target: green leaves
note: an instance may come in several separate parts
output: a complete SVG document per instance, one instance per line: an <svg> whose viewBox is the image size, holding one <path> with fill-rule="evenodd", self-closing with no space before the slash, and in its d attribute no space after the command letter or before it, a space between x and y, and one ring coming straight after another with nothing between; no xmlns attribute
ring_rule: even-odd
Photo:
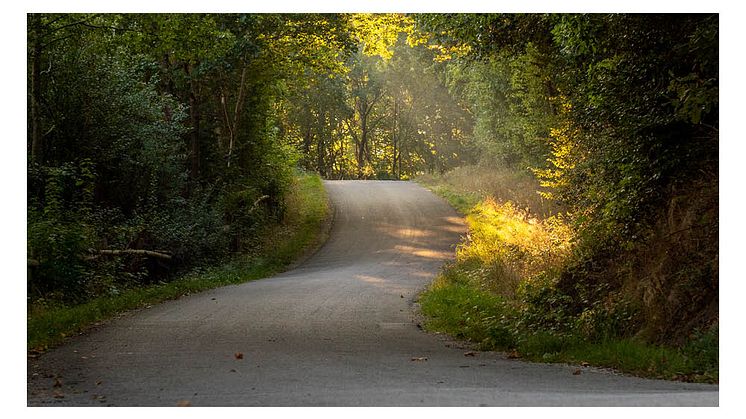
<svg viewBox="0 0 746 419"><path fill-rule="evenodd" d="M622 323L634 323L624 303L614 306L611 301L620 301L614 290L645 289L645 298L625 292L646 313L645 326L631 325L652 334L664 329L671 333L686 333L684 325L672 317L701 315L700 301L715 297L711 288L689 285L712 283L711 261L717 259L716 227L705 227L679 242L679 229L672 226L693 220L676 214L717 213L717 199L710 194L717 189L718 111L718 15L624 14L580 14L546 15L496 14L492 15L429 15L416 18L419 26L432 32L431 43L468 46L472 53L449 65L456 80L451 86L469 106L475 125L473 138L485 166L507 166L519 171L529 169L542 183L541 195L565 206L577 232L574 254L566 266L558 268L559 289L554 291L551 282L526 292L527 306L535 309L524 314L551 329L580 313L590 330L615 329L604 334L625 333ZM610 300L606 306L587 296L593 292ZM695 197L685 205L679 204L681 195ZM596 293L599 283L609 286ZM667 249L651 255L658 246Z"/></svg>
<svg viewBox="0 0 746 419"><path fill-rule="evenodd" d="M696 125L702 122L703 116L711 113L718 106L718 83L716 78L710 78L705 80L701 79L699 74L695 73L691 73L685 76L672 78L667 90L672 94L672 103L679 118Z"/></svg>

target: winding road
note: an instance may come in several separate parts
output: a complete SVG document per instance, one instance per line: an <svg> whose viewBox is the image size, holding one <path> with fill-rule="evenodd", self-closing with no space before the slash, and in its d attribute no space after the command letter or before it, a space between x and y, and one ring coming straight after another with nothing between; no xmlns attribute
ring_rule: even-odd
<svg viewBox="0 0 746 419"><path fill-rule="evenodd" d="M718 405L718 387L628 377L592 368L582 368L582 374L572 374L578 367L529 363L508 359L501 353L479 352L466 357L467 348L444 337L422 331L418 326L416 299L446 261L453 257L455 245L466 229L461 218L444 201L414 183L378 181L326 181L326 185L335 211L330 237L324 247L297 268L271 278L207 291L124 315L28 362L27 402L29 406L177 406L422 406L667 405Z"/></svg>

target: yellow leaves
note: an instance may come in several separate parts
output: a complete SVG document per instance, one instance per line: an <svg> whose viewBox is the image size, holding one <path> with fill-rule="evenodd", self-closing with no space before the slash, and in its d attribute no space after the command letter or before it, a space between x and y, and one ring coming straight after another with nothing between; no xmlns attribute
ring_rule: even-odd
<svg viewBox="0 0 746 419"><path fill-rule="evenodd" d="M431 44L433 45L428 45L428 49L434 50L437 53L433 60L437 62L442 62L449 61L455 58L466 56L472 49L470 45L466 44L447 46L435 44Z"/></svg>
<svg viewBox="0 0 746 419"><path fill-rule="evenodd" d="M350 22L356 33L358 39L363 46L363 53L370 56L378 55L385 60L391 59L393 53L392 48L396 43L400 33L410 34L413 33L414 23L412 17L401 14L394 13L384 14L362 13L357 13L352 15Z"/></svg>
<svg viewBox="0 0 746 419"><path fill-rule="evenodd" d="M583 161L584 155L581 150L578 140L580 136L580 131L571 124L569 120L565 120L561 125L550 129L550 135L552 152L548 160L550 167L546 169L533 169L534 173L540 181L541 186L547 188L557 190L568 187L570 184L569 174L577 165ZM571 104L564 100L561 102L562 112L569 112L572 108ZM541 191L540 193L544 198L553 199L554 197L551 191Z"/></svg>
<svg viewBox="0 0 746 419"><path fill-rule="evenodd" d="M552 151L551 156L548 160L552 167L545 169L536 169L534 172L540 180L541 186L552 189L560 189L569 186L568 172L572 171L582 160L583 156L579 149L578 139L581 131L572 125L569 119L565 119L559 126L550 128L550 135ZM569 113L572 109L572 105L565 96L559 96L550 98L551 101L558 104L560 109L560 114L565 115ZM553 197L552 192L539 192L547 198L552 199Z"/></svg>
<svg viewBox="0 0 746 419"><path fill-rule="evenodd" d="M428 34L423 33L419 31L411 31L411 33L408 33L407 44L412 48L420 45L427 44L429 38Z"/></svg>

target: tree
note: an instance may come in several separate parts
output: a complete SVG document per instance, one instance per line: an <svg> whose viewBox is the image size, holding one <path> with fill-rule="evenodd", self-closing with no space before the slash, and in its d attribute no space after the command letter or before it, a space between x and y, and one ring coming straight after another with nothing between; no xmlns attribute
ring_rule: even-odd
<svg viewBox="0 0 746 419"><path fill-rule="evenodd" d="M279 137L281 105L296 87L293 83L308 69L340 73L350 44L344 15L230 15L34 14L28 16L29 104L28 135L29 169L29 253L36 262L31 286L39 296L62 292L65 298L78 301L131 283L156 279L206 260L211 261L251 246L262 229L283 219L283 200L295 163L295 154ZM152 259L157 254L170 254L153 266ZM157 268L168 259L168 269Z"/></svg>
<svg viewBox="0 0 746 419"><path fill-rule="evenodd" d="M573 257L556 276L557 288L573 302L566 307L574 315L597 309L591 301L611 301L624 295L639 304L645 314L643 335L664 336L677 330L674 318L689 328L704 306L717 301L717 217L718 83L718 20L716 15L539 14L417 15L417 28L430 34L430 46L441 51L457 51L452 68L461 81L453 87L470 104L476 119L475 140L487 162L530 168L542 183L541 194L564 205L578 234ZM624 292L629 289L641 290L642 296Z"/></svg>

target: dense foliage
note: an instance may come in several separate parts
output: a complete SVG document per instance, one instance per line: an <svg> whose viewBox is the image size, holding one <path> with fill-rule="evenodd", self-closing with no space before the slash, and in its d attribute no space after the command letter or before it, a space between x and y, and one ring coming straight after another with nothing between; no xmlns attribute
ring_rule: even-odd
<svg viewBox="0 0 746 419"><path fill-rule="evenodd" d="M590 15L418 15L422 30L435 34L430 41L440 48L461 51L450 65L454 88L464 99L475 117L474 142L482 152L482 167L500 167L532 175L540 182L539 194L559 205L553 212L533 211L551 225L559 214L573 230L568 241L573 251L547 268L540 265L557 251L525 261L525 256L535 254L527 243L505 243L513 252L504 256L502 264L526 263L541 268L517 280L510 275L490 279L514 284L524 315L520 322L554 330L573 330L579 320L592 324L591 330L610 329L603 336L635 336L658 342L683 342L694 332L717 324L718 288L718 16L714 15ZM499 216L516 217L498 207ZM500 221L497 228L508 228ZM497 194L499 200L511 199Z"/></svg>
<svg viewBox="0 0 746 419"><path fill-rule="evenodd" d="M281 114L277 108L305 72L338 67L353 48L345 17L306 15L123 15L28 14L29 75L28 211L29 298L78 302L100 294L117 293L130 286L167 279L176 271L201 263L213 262L237 251L250 251L263 229L283 219L283 202L297 159L296 151L278 139Z"/></svg>
<svg viewBox="0 0 746 419"><path fill-rule="evenodd" d="M638 335L652 341L677 341L716 322L718 299L718 15L531 14L199 14L29 14L28 19L28 237L30 299L77 301L172 277L174 272L252 249L262 232L285 217L283 204L295 165L329 178L407 179L424 173L441 174L468 163L480 166L469 174L471 184L498 178L509 179L470 215L476 226L473 237L493 245L461 249L470 273L484 290L520 302L526 322L559 330L582 319L589 324L614 323L606 335ZM476 195L491 191L475 186Z"/></svg>
<svg viewBox="0 0 746 419"><path fill-rule="evenodd" d="M73 302L172 277L173 273L198 264L214 262L235 252L250 251L263 230L284 218L283 200L296 164L330 178L403 178L425 170L444 171L463 160L470 120L445 86L445 65L433 61L434 54L423 46L412 48L406 35L413 32L413 19L402 15L234 14L29 14L28 19L28 241L30 298Z"/></svg>

